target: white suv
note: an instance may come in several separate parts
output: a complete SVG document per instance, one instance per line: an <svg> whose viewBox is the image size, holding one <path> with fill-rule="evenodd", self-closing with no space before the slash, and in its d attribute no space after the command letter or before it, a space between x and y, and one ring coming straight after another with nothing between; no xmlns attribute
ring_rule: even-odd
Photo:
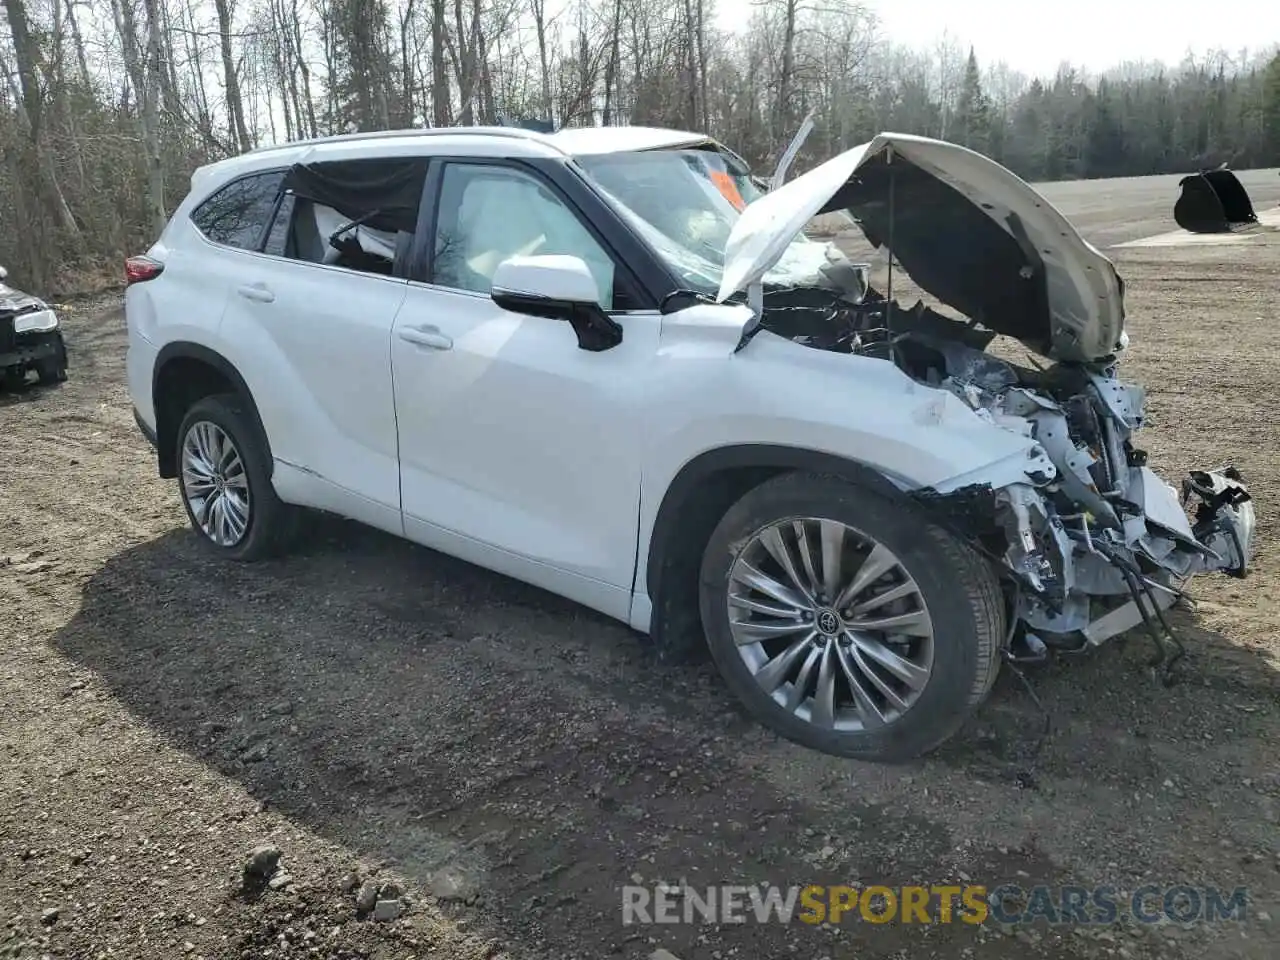
<svg viewBox="0 0 1280 960"><path fill-rule="evenodd" d="M1201 503L1192 519L1130 441L1142 422L1142 390L1114 379L1123 344L1123 285L1110 262L1029 186L998 164L954 144L887 133L765 193L737 155L703 135L642 128L574 129L549 135L506 127L362 134L266 148L202 168L155 246L127 263L128 378L139 426L157 448L159 476L176 479L193 528L210 549L232 560L256 560L285 543L300 507L331 511L558 593L650 634L664 651L706 642L727 683L756 718L787 738L829 753L891 762L916 755L948 739L988 693L1002 662L1095 643L1145 621L1161 658L1180 650L1162 615L1188 576L1209 569L1244 575L1251 547L1254 509L1234 470L1193 472L1183 487ZM800 232L815 215L841 210L917 284L964 319L918 304L908 309L868 285L869 270ZM1053 363L1022 368L984 350L998 333L1019 340Z"/></svg>

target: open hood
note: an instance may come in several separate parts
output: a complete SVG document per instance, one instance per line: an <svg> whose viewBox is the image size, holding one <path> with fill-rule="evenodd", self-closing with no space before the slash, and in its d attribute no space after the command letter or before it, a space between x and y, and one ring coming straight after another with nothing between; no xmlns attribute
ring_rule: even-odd
<svg viewBox="0 0 1280 960"><path fill-rule="evenodd" d="M991 159L956 144L910 135L887 133L843 153L749 204L735 224L725 246L725 265L717 300L723 301L759 280L775 265L812 216L843 209L855 218L871 245L890 247L897 262L925 292L990 330L1016 339L1050 359L1086 362L1100 360L1120 350L1124 323L1123 282L1109 259L1083 239L1063 215L1027 183Z"/></svg>

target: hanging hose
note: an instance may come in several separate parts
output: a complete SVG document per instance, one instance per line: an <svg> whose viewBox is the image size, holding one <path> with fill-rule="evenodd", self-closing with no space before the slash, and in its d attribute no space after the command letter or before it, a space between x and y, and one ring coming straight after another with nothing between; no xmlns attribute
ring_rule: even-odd
<svg viewBox="0 0 1280 960"><path fill-rule="evenodd" d="M1121 575L1137 608L1156 650L1156 655L1147 665L1154 669L1160 667L1162 682L1167 686L1173 682L1173 668L1185 655L1185 648L1164 615L1152 591L1141 572L1129 558L1122 557L1103 542L1095 540L1093 546ZM1143 602L1144 598L1150 602L1163 633L1157 627ZM1173 655L1169 656L1165 638L1173 648Z"/></svg>
<svg viewBox="0 0 1280 960"><path fill-rule="evenodd" d="M1016 657L1012 654L1011 647L1018 625L1018 609L1021 596L1021 585L1015 581L1011 598L1007 632L1000 652L1007 668L1011 670L1043 718L1043 727L1032 748L1028 759L1033 760L1038 756L1052 730L1052 717L1036 692L1029 679L1022 670ZM1029 771L1019 771L1014 777L1020 786L1035 782Z"/></svg>

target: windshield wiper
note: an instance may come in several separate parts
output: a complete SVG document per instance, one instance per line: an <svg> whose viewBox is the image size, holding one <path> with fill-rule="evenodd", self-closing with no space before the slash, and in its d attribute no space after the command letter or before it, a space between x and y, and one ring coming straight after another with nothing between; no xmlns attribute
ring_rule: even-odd
<svg viewBox="0 0 1280 960"><path fill-rule="evenodd" d="M659 305L659 312L664 315L681 311L697 303L716 305L715 298L699 291L683 288L678 288L664 296Z"/></svg>

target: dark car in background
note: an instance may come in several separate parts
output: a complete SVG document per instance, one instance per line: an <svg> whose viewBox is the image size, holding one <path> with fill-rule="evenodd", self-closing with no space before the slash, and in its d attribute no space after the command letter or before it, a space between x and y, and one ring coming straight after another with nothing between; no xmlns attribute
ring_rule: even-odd
<svg viewBox="0 0 1280 960"><path fill-rule="evenodd" d="M5 268L0 266L0 388L12 389L25 383L29 373L34 372L42 385L65 381L67 377L67 352L57 313L44 301L9 285Z"/></svg>

